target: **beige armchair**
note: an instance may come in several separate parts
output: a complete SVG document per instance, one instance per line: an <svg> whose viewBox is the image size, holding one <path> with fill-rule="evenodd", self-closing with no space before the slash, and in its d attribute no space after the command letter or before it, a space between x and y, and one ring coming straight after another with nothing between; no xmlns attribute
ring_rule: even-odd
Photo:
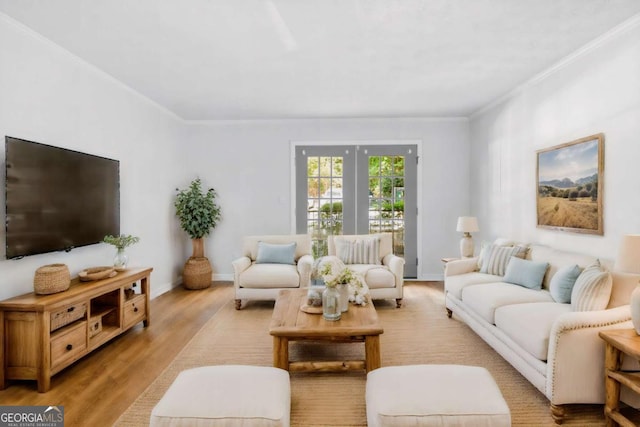
<svg viewBox="0 0 640 427"><path fill-rule="evenodd" d="M244 238L243 247L243 256L232 263L234 270L235 304L236 309L241 309L242 300L275 300L279 292L284 289L308 287L310 282L310 277L313 264L313 257L311 253L311 240L309 235L264 235L260 236L248 236ZM287 245L295 242L295 252L292 263L273 262L268 255L265 259L265 248L271 245ZM259 259L259 246L261 246L261 259Z"/></svg>
<svg viewBox="0 0 640 427"><path fill-rule="evenodd" d="M395 299L397 307L401 307L403 296L403 272L405 263L404 259L392 253L392 233L379 233L381 234L361 235L345 235L329 236L328 243L328 255L333 256L338 256L350 269L364 277L366 283L369 288L372 299ZM360 239L373 238L380 238L378 258L375 263L369 264L365 264L347 263L336 248L336 242L339 246L343 242L355 242Z"/></svg>

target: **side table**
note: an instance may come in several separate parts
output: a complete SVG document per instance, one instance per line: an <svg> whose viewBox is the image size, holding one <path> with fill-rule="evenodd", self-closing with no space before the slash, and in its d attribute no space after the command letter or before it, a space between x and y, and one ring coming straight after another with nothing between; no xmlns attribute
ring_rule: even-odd
<svg viewBox="0 0 640 427"><path fill-rule="evenodd" d="M640 338L634 329L612 329L610 330L599 331L599 336L606 342L605 357L605 391L606 393L604 410L608 427L618 426L634 426L638 425L620 412L620 391L621 385L624 385L636 393L640 393L640 373L634 372L626 372L620 370L623 356L628 355L640 360Z"/></svg>

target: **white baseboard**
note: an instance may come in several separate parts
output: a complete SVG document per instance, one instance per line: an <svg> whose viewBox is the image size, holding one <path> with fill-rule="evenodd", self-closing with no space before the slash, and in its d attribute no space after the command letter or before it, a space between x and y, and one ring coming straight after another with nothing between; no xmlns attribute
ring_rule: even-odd
<svg viewBox="0 0 640 427"><path fill-rule="evenodd" d="M424 281L443 281L444 279L444 274L436 274L430 273L432 274L422 274L419 278L419 280Z"/></svg>
<svg viewBox="0 0 640 427"><path fill-rule="evenodd" d="M154 283L152 287L151 292L150 298L152 299L157 297L167 292L180 285L180 282L173 282L175 283L168 282L170 283L166 283L159 285L159 286Z"/></svg>

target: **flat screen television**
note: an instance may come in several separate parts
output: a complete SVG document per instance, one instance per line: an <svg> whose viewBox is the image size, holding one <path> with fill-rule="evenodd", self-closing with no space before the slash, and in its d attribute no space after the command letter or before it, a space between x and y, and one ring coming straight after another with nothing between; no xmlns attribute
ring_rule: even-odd
<svg viewBox="0 0 640 427"><path fill-rule="evenodd" d="M11 259L31 255L63 250L68 251L73 248L98 243L108 234L120 234L119 171L119 161L66 149L6 136L5 145L6 259Z"/></svg>

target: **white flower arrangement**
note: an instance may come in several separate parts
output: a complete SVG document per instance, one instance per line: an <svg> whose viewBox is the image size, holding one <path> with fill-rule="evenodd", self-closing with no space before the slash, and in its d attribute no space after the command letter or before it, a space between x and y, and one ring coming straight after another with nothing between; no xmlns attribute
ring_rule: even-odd
<svg viewBox="0 0 640 427"><path fill-rule="evenodd" d="M334 287L340 284L346 284L348 288L350 302L363 306L367 304L369 295L369 289L365 282L363 277L345 266L343 262L338 257L323 257L318 265L318 272L324 281L327 287Z"/></svg>

